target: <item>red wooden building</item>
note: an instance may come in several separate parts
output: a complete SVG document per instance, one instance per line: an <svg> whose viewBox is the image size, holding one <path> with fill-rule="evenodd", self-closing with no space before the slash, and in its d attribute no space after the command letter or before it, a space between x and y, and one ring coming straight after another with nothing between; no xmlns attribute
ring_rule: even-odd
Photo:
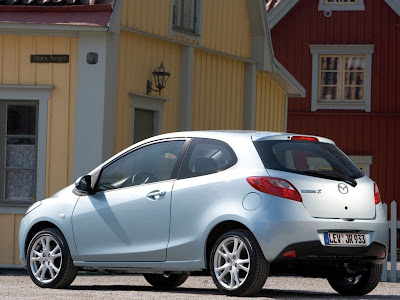
<svg viewBox="0 0 400 300"><path fill-rule="evenodd" d="M287 131L324 136L330 138L363 169L365 173L378 183L383 201L389 204L393 200L400 204L399 186L400 188L400 93L396 93L400 85L400 0L268 0L266 4L275 56L306 89L307 98L290 98L288 106L288 118Z"/></svg>

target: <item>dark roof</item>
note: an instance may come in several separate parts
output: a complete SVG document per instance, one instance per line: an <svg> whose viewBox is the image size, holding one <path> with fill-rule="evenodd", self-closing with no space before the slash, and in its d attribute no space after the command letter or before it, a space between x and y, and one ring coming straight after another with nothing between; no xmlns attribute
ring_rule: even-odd
<svg viewBox="0 0 400 300"><path fill-rule="evenodd" d="M21 23L44 24L63 24L74 25L97 26L107 27L113 10L115 0L4 0L0 2L0 23Z"/></svg>

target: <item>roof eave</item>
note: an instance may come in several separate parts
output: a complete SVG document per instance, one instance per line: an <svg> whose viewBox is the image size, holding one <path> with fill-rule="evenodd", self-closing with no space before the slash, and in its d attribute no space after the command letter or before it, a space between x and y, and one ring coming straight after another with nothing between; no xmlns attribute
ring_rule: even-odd
<svg viewBox="0 0 400 300"><path fill-rule="evenodd" d="M25 23L0 23L0 32L7 32L7 34L17 34L23 32L24 34L28 34L33 32L37 32L42 34L55 33L55 32L72 33L82 31L107 31L108 29L107 27L98 25L78 24L70 25L72 24L47 24Z"/></svg>
<svg viewBox="0 0 400 300"><path fill-rule="evenodd" d="M252 16L249 20L252 37L251 50L251 56L257 63L257 70L264 72L272 79L274 80L279 87L287 93L288 97L305 97L306 93L304 87L279 63L274 56L273 46L266 14L265 1L261 0L256 1L252 0L247 0L248 13Z"/></svg>
<svg viewBox="0 0 400 300"><path fill-rule="evenodd" d="M288 97L306 97L306 90L283 65L279 63L279 61L274 58L274 63L273 72L266 71L269 77L275 81L281 89L285 91Z"/></svg>
<svg viewBox="0 0 400 300"><path fill-rule="evenodd" d="M280 2L267 13L269 28L271 29L278 23L299 1L300 0L281 0Z"/></svg>
<svg viewBox="0 0 400 300"><path fill-rule="evenodd" d="M396 13L396 14L400 16L400 1L396 0L385 0L385 1Z"/></svg>

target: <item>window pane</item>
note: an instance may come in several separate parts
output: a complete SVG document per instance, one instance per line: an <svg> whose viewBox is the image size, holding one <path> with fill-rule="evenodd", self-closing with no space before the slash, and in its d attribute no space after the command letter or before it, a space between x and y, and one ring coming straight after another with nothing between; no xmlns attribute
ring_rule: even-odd
<svg viewBox="0 0 400 300"><path fill-rule="evenodd" d="M332 87L322 86L320 89L320 95L319 99L322 100L338 100L338 88L336 87Z"/></svg>
<svg viewBox="0 0 400 300"><path fill-rule="evenodd" d="M339 70L340 64L340 57L333 57L321 56L321 70Z"/></svg>
<svg viewBox="0 0 400 300"><path fill-rule="evenodd" d="M357 70L362 71L366 68L365 67L364 57L346 57L345 60L345 70Z"/></svg>
<svg viewBox="0 0 400 300"><path fill-rule="evenodd" d="M36 135L36 106L14 105L9 105L7 108L7 135Z"/></svg>
<svg viewBox="0 0 400 300"><path fill-rule="evenodd" d="M181 19L181 0L174 0L173 13L173 25L180 26L181 24L180 17Z"/></svg>
<svg viewBox="0 0 400 300"><path fill-rule="evenodd" d="M345 92L344 90L345 96L345 100L359 100L363 101L364 99L364 87L345 87Z"/></svg>
<svg viewBox="0 0 400 300"><path fill-rule="evenodd" d="M336 72L321 72L321 85L337 85L338 82L337 81L338 73Z"/></svg>
<svg viewBox="0 0 400 300"><path fill-rule="evenodd" d="M130 153L119 159L108 166L102 171L99 181L97 189L101 191L151 183L171 179L172 172L180 152L185 141L171 141L154 144L141 148Z"/></svg>
<svg viewBox="0 0 400 300"><path fill-rule="evenodd" d="M36 166L36 150L35 139L29 138L7 138L6 155L6 168L29 168L34 169Z"/></svg>
<svg viewBox="0 0 400 300"><path fill-rule="evenodd" d="M345 75L345 85L364 85L364 73L362 72L346 72Z"/></svg>
<svg viewBox="0 0 400 300"><path fill-rule="evenodd" d="M6 183L5 196L6 200L34 201L34 186L35 170L6 170Z"/></svg>
<svg viewBox="0 0 400 300"><path fill-rule="evenodd" d="M195 8L195 0L181 0L184 2L183 7L184 12L183 21L183 27L190 30L194 30L194 26Z"/></svg>
<svg viewBox="0 0 400 300"><path fill-rule="evenodd" d="M311 170L315 171L322 170L331 170L354 179L359 178L364 176L355 164L338 148L332 144L317 142L289 141L258 141L254 143L259 154L266 168L299 174L308 175L307 171Z"/></svg>
<svg viewBox="0 0 400 300"><path fill-rule="evenodd" d="M191 144L180 171L179 179L205 175L219 172L229 168L236 163L237 159L233 151L230 146L223 142L210 139L197 139Z"/></svg>

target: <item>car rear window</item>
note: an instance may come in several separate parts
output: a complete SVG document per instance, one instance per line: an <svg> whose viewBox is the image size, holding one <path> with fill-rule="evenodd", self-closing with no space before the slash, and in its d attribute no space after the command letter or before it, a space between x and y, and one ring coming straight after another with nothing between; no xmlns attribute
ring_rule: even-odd
<svg viewBox="0 0 400 300"><path fill-rule="evenodd" d="M354 179L365 176L354 162L349 159L339 148L332 144L326 143L306 141L296 141L274 140L272 141L258 141L254 142L256 148L261 158L266 169L271 169L312 176L323 177L317 175L320 173L333 173L342 175Z"/></svg>

